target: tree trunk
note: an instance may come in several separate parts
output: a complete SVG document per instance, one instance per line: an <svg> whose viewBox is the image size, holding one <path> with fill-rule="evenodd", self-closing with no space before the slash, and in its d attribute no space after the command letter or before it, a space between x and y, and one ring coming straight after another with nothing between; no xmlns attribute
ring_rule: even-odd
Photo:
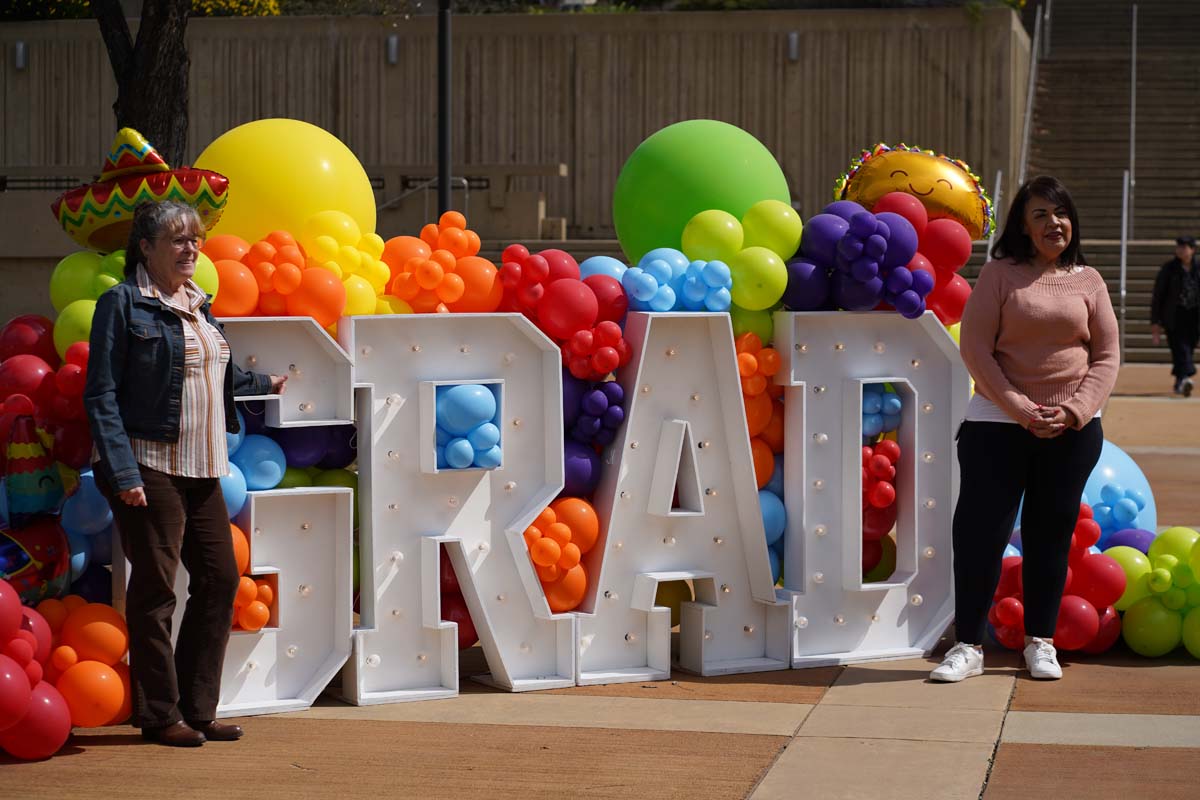
<svg viewBox="0 0 1200 800"><path fill-rule="evenodd" d="M186 152L188 124L188 79L190 62L186 48L185 35L192 0L144 0L137 38L133 40L119 0L89 0L93 15L97 18L117 83L117 97L114 107L117 128L130 127L141 132L171 166L181 166Z"/></svg>

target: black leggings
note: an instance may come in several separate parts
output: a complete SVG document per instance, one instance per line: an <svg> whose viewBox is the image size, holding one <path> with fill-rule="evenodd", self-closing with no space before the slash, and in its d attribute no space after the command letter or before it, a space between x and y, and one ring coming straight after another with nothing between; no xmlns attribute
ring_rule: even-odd
<svg viewBox="0 0 1200 800"><path fill-rule="evenodd" d="M1024 505L1021 517L1025 634L1049 639L1054 633L1067 570L1071 540L1085 484L1098 460L1104 440L1100 421L1095 418L1081 430L1069 429L1054 439L1040 439L1017 424L964 421L958 436L958 456L961 470L960 493L953 521L956 628L958 641L974 644L983 644L988 612L1000 575L1003 552L1009 540L1023 492Z"/></svg>

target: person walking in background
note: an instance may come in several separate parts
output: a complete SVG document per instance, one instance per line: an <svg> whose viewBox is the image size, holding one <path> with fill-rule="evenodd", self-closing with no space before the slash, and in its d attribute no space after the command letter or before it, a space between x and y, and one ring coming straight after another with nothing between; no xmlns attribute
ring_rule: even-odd
<svg viewBox="0 0 1200 800"><path fill-rule="evenodd" d="M1200 337L1200 271L1196 259L1196 240L1189 235L1176 238L1175 257L1160 268L1154 286L1151 305L1152 343L1158 347L1164 330L1172 359L1172 373L1175 378L1174 392L1189 398L1194 388L1192 377L1195 373L1194 352Z"/></svg>

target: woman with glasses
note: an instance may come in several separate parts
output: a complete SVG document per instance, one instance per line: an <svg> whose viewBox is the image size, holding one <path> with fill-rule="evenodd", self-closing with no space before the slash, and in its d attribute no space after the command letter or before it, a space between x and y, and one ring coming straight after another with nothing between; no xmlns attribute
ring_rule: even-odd
<svg viewBox="0 0 1200 800"><path fill-rule="evenodd" d="M236 366L204 292L192 279L205 230L197 211L182 202L146 203L136 208L126 252L125 280L104 293L97 302L90 339L90 354L84 399L95 446L93 457L96 482L112 508L125 554L132 566L126 600L134 721L146 739L173 746L200 746L207 740L235 740L243 734L239 726L215 722L221 675L239 577L233 551L229 520L219 480L229 472L225 433L238 431L233 396L283 393L286 378L246 372ZM174 652L171 643L175 574L181 562L189 573L189 596Z"/></svg>

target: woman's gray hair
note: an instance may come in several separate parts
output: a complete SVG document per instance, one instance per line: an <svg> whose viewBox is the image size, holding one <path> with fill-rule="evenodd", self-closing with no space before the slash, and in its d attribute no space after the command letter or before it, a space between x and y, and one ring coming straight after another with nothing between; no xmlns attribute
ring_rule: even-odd
<svg viewBox="0 0 1200 800"><path fill-rule="evenodd" d="M124 272L126 277L134 275L138 266L144 264L145 258L139 245L142 240L152 242L164 233L174 234L183 231L188 231L203 239L206 230L199 214L194 207L178 201L164 201L162 202L146 202L138 205L134 212L132 225L125 252L126 259Z"/></svg>

